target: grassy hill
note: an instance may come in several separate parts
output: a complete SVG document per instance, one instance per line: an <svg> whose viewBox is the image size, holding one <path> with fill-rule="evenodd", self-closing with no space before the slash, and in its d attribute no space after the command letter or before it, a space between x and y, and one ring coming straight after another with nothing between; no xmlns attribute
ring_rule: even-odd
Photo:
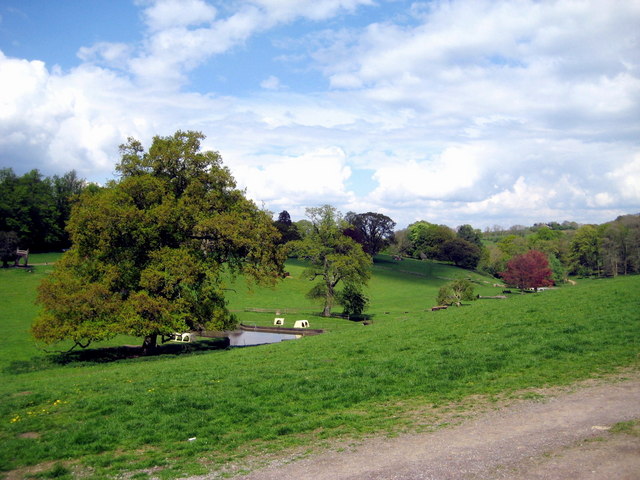
<svg viewBox="0 0 640 480"><path fill-rule="evenodd" d="M439 287L451 278L472 277L483 296L499 292L490 279L443 264L378 257L370 287L372 324L367 326L346 320L313 316L320 308L303 297L310 284L299 277L304 265L294 260L286 265L291 276L274 289L256 289L248 294L241 280L229 286L230 306L244 323L272 324L274 314L245 312L244 308L295 309L297 313L286 315L287 322L308 317L313 328L325 328L325 334L277 344L230 350L207 349L216 342L205 342L186 354L108 361L110 355L62 357L36 350L27 333L36 311L33 301L37 284L51 267L38 266L32 274L21 270L0 270L0 318L3 323L3 344L0 353L0 472L40 464L49 478L109 478L129 471L132 478L169 478L226 469L231 461L237 464L264 453L291 448L309 452L332 439L434 427L439 423L434 406L459 405L479 395L491 397L548 385L558 385L611 372L620 367L637 367L640 348L640 276L582 281L577 285L535 294L513 295L505 300L479 300L466 307L430 312ZM117 338L109 344L139 343L139 339Z"/></svg>

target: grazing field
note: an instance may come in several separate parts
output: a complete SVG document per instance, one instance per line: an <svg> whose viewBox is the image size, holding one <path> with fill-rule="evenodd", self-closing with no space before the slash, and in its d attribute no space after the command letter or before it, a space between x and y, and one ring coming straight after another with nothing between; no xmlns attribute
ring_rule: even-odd
<svg viewBox="0 0 640 480"><path fill-rule="evenodd" d="M35 287L51 267L38 265L32 273L24 270L0 270L0 315L4 332L0 355L0 473L39 465L39 478L111 478L128 472L129 478L169 478L224 470L261 454L287 448L310 451L335 438L350 438L432 427L437 423L433 408L475 397L520 394L528 388L563 384L611 372L620 367L638 367L640 345L640 276L581 281L576 285L534 294L511 295L505 300L480 300L463 307L431 312L438 288L452 278L471 277L481 295L495 295L503 290L491 286L493 280L443 264L378 257L369 289L371 324L313 316L320 309L303 296L310 284L299 277L304 265L292 260L286 266L291 275L275 289L256 288L248 294L241 280L229 285L230 305L243 323L266 325L273 323L273 313L244 312L245 308L296 310L285 316L288 325L301 318L309 319L312 328L324 328L325 334L277 344L230 350L216 349L217 341L205 341L180 354L114 360L113 350L92 350L92 355L61 356L38 351L27 334L35 312ZM103 346L139 343L140 339L118 338Z"/></svg>

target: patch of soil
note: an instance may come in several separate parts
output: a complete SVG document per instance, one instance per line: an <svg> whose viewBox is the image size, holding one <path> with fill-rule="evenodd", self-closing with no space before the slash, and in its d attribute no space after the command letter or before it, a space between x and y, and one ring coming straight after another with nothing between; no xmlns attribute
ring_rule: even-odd
<svg viewBox="0 0 640 480"><path fill-rule="evenodd" d="M26 478L52 469L57 462L53 461L48 461L50 462L45 462L35 465L19 469L9 471L4 473L4 480L23 480Z"/></svg>

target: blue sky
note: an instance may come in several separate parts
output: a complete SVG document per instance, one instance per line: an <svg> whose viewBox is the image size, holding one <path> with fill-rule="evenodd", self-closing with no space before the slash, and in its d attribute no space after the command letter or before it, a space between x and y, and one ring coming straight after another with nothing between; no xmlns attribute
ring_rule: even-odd
<svg viewBox="0 0 640 480"><path fill-rule="evenodd" d="M219 151L240 185L255 202L274 212L287 209L294 219L304 218L304 208L330 203L343 212L384 212L402 227L418 219L455 226L468 223L480 228L550 221L604 222L640 208L640 1L439 0L423 1L379 0L138 0L134 1L70 0L59 1L0 0L0 164L21 174L34 167L49 176L76 169L81 176L98 183L112 178L120 144L132 135L148 146L152 137L189 129L206 134L205 148Z"/></svg>

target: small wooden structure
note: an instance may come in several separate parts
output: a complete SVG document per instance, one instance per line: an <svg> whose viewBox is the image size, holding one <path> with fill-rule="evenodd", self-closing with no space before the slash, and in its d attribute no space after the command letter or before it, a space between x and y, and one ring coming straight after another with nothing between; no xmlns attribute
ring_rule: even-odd
<svg viewBox="0 0 640 480"><path fill-rule="evenodd" d="M294 324L294 328L309 328L309 324L308 320L296 320Z"/></svg>
<svg viewBox="0 0 640 480"><path fill-rule="evenodd" d="M273 324L277 326L283 326L284 324L285 319L280 317L276 317Z"/></svg>
<svg viewBox="0 0 640 480"><path fill-rule="evenodd" d="M29 251L28 249L24 250L22 250L18 248L16 251L16 257L14 266L18 267L19 266L27 267L28 265L28 259ZM21 258L22 259L24 259L24 264L20 265Z"/></svg>

